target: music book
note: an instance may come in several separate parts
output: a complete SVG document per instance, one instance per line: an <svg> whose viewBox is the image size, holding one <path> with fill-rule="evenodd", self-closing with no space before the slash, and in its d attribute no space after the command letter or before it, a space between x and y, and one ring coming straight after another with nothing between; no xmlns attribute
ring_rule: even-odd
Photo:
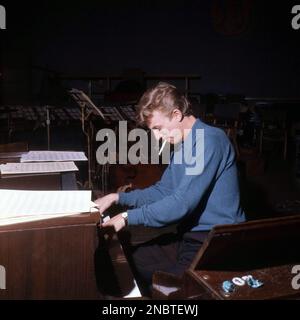
<svg viewBox="0 0 300 320"><path fill-rule="evenodd" d="M25 162L26 163L13 163L1 164L0 167L1 175L19 174L45 173L65 172L74 171L78 171L78 169L74 162L32 162L34 163L28 162L29 163Z"/></svg>
<svg viewBox="0 0 300 320"><path fill-rule="evenodd" d="M28 162L57 161L86 161L88 160L84 153L85 152L65 151L29 151L29 152L22 155L20 161L21 162Z"/></svg>
<svg viewBox="0 0 300 320"><path fill-rule="evenodd" d="M29 191L4 189L0 191L0 226L18 223L35 221L85 213L97 212L96 204L91 201L91 190L61 191Z"/></svg>

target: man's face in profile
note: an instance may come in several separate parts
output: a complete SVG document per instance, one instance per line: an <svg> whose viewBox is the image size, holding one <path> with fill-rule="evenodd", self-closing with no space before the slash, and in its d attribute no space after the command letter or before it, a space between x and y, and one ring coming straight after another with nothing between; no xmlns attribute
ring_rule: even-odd
<svg viewBox="0 0 300 320"><path fill-rule="evenodd" d="M182 141L182 137L183 137L181 125L182 113L177 109L175 109L170 116L162 112L157 110L153 111L152 116L148 122L148 127L152 130L154 135L157 140L162 139L172 144L176 144Z"/></svg>

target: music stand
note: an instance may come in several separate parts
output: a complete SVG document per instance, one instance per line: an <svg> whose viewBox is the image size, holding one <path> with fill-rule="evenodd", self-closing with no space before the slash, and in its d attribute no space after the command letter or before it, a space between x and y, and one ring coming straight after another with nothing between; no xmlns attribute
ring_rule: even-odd
<svg viewBox="0 0 300 320"><path fill-rule="evenodd" d="M91 164L91 138L90 133L91 125L86 132L85 125L85 121L88 121L91 114L93 114L99 116L104 120L107 121L106 117L105 116L102 112L91 100L83 91L73 88L68 92L80 107L81 109L82 132L85 134L87 138L88 154L88 187L92 189L92 184L91 171L92 173Z"/></svg>
<svg viewBox="0 0 300 320"><path fill-rule="evenodd" d="M50 115L50 107L48 106L46 106L46 118L47 134L47 147L49 151L50 149L50 122L51 124Z"/></svg>
<svg viewBox="0 0 300 320"><path fill-rule="evenodd" d="M101 116L103 120L107 120L102 112L91 100L83 91L73 88L69 91L70 94L77 103L81 108L87 108L91 110L90 112L92 113L92 112L97 114ZM92 111L93 109L94 111L94 112ZM88 116L90 115L89 113Z"/></svg>

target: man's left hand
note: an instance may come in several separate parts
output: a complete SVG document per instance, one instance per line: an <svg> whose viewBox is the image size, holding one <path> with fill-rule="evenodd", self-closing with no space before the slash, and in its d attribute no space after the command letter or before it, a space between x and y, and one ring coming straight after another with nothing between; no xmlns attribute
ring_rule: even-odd
<svg viewBox="0 0 300 320"><path fill-rule="evenodd" d="M122 229L126 226L125 220L122 216L122 213L120 213L104 223L102 225L103 228L108 227L113 227L116 232L120 231Z"/></svg>

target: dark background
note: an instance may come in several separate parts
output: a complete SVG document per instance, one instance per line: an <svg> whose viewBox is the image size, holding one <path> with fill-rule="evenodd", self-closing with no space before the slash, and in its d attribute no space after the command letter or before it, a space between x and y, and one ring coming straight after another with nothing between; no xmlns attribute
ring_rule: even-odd
<svg viewBox="0 0 300 320"><path fill-rule="evenodd" d="M32 80L32 66L50 69L64 75L122 73L125 69L138 68L147 73L199 74L203 79L191 82L191 90L205 94L211 92L218 94L238 94L255 97L280 97L299 98L298 82L299 68L299 50L300 30L293 30L291 26L292 15L291 10L297 1L220 0L202 1L191 0L183 1L176 0L170 1L122 1L118 0L56 1L39 0L41 1L18 1L0 2L5 6L7 14L7 30L0 30L2 81L6 83L6 87L17 87L19 97L24 96L31 89L31 96L40 90L43 75L35 75ZM8 94L6 100L14 100L13 94ZM29 90L28 77L34 82Z"/></svg>
<svg viewBox="0 0 300 320"><path fill-rule="evenodd" d="M79 121L51 121L49 138L45 121L25 121L19 118L10 124L10 117L15 106L10 109L11 105L29 106L46 105L61 107L64 86L87 89L86 84L64 80L61 84L60 79L70 76L80 78L115 74L120 75L129 74L128 70L139 71L149 74L198 74L202 79L190 81L191 91L206 107L207 120L211 121L216 114L216 106L221 106L224 112L229 110L230 103L242 102L246 108L241 123L243 135L229 137L238 144L239 154L237 161L241 194L241 203L248 220L300 214L300 103L299 85L300 30L293 30L291 23L293 17L291 10L300 1L226 0L154 0L150 1L104 0L69 1L45 0L34 1L0 0L0 5L6 6L7 30L0 30L0 109L0 139L0 143L27 141L30 150L45 150L51 141L51 150L78 150L87 152L87 142ZM138 170L111 166L109 174L119 178L120 184L109 179L111 190L135 180L149 183L144 169ZM105 190L102 183L104 175L101 166L96 166L97 171L93 172L94 190ZM87 167L80 167L79 188L85 188L87 180ZM111 97L105 84L96 80L98 88L107 97ZM147 235L144 229L134 233L137 240L141 241ZM230 132L236 133L236 127L231 123ZM239 97L220 101L219 97ZM179 87L184 88L184 81L178 81ZM118 84L116 80L111 89L116 90ZM255 114L261 119L255 123ZM8 118L1 118L8 113ZM49 111L54 114L54 108Z"/></svg>

